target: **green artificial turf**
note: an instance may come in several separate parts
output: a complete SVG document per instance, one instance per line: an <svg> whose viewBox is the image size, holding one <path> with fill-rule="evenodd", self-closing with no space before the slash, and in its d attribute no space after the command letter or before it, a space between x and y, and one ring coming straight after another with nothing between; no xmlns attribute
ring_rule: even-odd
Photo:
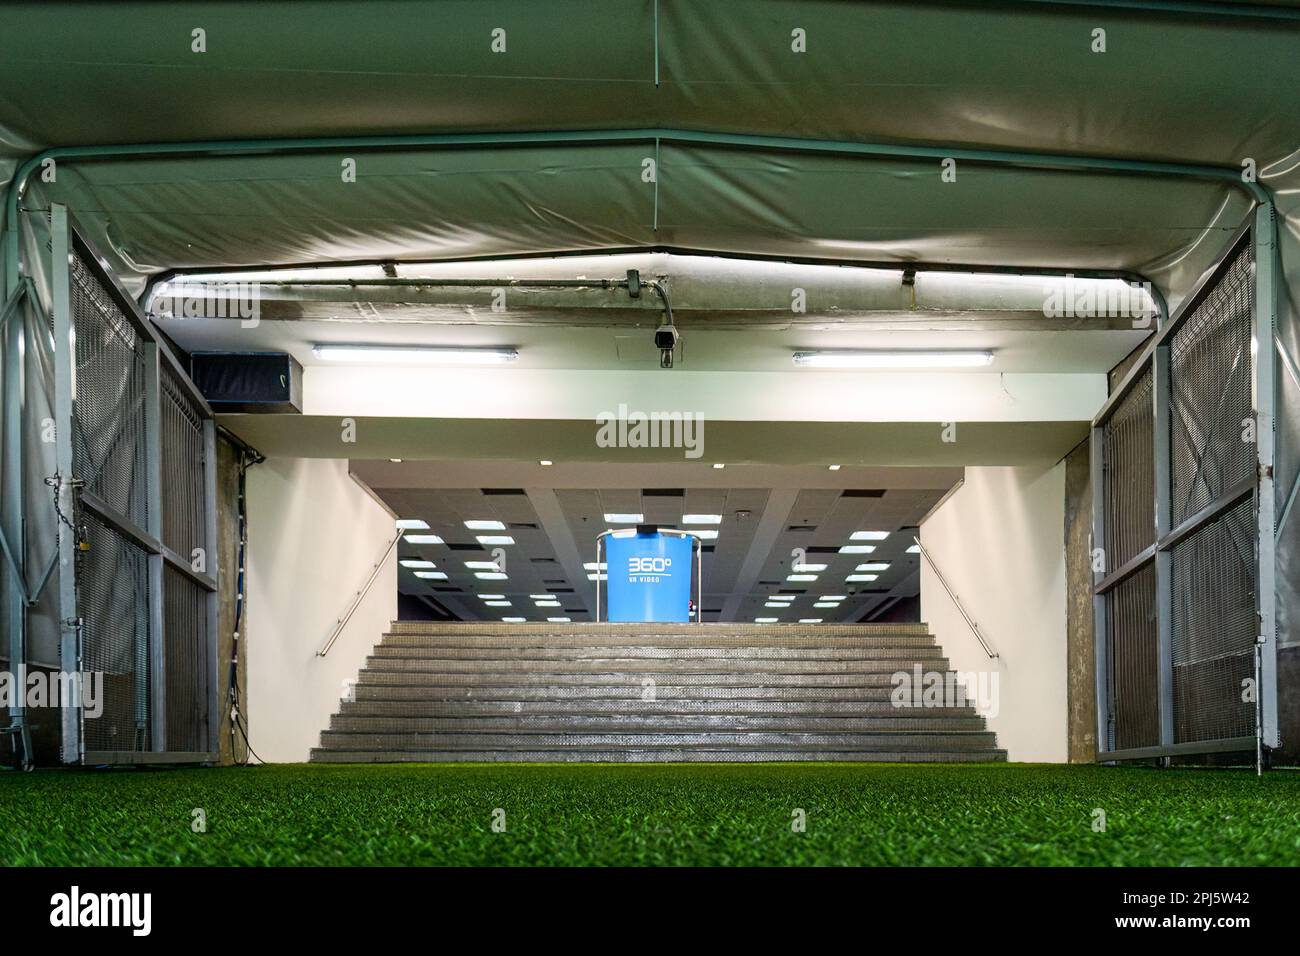
<svg viewBox="0 0 1300 956"><path fill-rule="evenodd" d="M1250 771L1019 765L740 764L684 765L496 765L293 766L176 770L90 770L0 774L0 862L6 865L233 864L501 864L1160 865L1294 865L1300 858L1300 773L1277 770L1258 780ZM191 829L195 807L206 811L207 832ZM792 832L793 811L806 811L806 832ZM492 831L492 813L505 809L505 832ZM1092 829L1096 809L1106 811L1105 833Z"/></svg>

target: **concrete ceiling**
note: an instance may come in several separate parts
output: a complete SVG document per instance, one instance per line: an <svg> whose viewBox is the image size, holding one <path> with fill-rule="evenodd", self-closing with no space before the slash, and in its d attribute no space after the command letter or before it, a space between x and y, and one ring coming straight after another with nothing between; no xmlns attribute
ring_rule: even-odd
<svg viewBox="0 0 1300 956"><path fill-rule="evenodd" d="M907 552L919 521L960 481L961 469L751 466L701 470L682 465L542 465L515 461L453 462L380 462L352 461L351 472L400 518L423 520L443 544L400 543L399 559L432 561L446 579L418 578L415 568L400 567L399 591L462 620L496 620L504 617L594 619L596 583L591 580L598 532L628 525L606 522L605 513L640 513L648 524L717 531L717 539L703 542L704 619L732 621L774 616L783 622L819 618L829 623L867 620L919 592L918 555ZM826 565L812 582L788 582L794 562ZM492 562L508 575L506 580L477 578L492 569L467 567L465 562ZM766 608L770 594L795 594L788 608ZM483 531L466 528L464 521L499 521L505 529ZM720 524L684 524L687 515L721 515ZM851 541L856 531L887 532L883 541ZM509 535L510 545L479 544L480 534ZM875 547L872 553L840 554L839 548L850 543ZM814 608L822 595L844 595L835 607ZM504 595L509 607L487 606L484 595ZM850 573L874 573L876 580L848 583ZM559 606L539 606L534 595L551 595ZM887 565L872 572L854 572L859 563Z"/></svg>

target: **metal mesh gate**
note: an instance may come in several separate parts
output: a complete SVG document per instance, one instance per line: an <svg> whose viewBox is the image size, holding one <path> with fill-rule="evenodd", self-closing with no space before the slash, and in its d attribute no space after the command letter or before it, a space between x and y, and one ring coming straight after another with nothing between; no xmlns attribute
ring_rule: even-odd
<svg viewBox="0 0 1300 956"><path fill-rule="evenodd" d="M65 762L129 762L209 760L215 747L215 578L207 560L215 540L213 426L209 408L139 311L70 222L65 208L55 205L51 217L58 474L53 482L60 513L60 565L76 572L59 576L63 669L99 691L98 704L63 708L63 755Z"/></svg>
<svg viewBox="0 0 1300 956"><path fill-rule="evenodd" d="M1276 688L1261 661L1273 651L1259 598L1272 584L1260 580L1260 542L1272 542L1259 513L1261 463L1271 454L1271 441L1260 442L1255 430L1271 423L1271 393L1261 385L1261 367L1253 344L1258 338L1256 225L1242 228L1224 258L1160 331L1101 412L1093 427L1094 541L1103 543L1096 583L1099 760L1253 750L1276 745Z"/></svg>

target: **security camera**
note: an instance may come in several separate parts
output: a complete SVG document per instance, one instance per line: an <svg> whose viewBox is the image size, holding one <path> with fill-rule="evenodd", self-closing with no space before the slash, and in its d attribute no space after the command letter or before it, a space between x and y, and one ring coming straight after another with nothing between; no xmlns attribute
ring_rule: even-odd
<svg viewBox="0 0 1300 956"><path fill-rule="evenodd" d="M660 368L672 368L674 363L674 352L680 337L678 330L669 322L658 327L655 331L654 339L656 347L660 349Z"/></svg>
<svg viewBox="0 0 1300 956"><path fill-rule="evenodd" d="M655 331L654 338L656 347L662 350L666 350L671 351L675 349L680 337L678 330L671 324L660 325Z"/></svg>

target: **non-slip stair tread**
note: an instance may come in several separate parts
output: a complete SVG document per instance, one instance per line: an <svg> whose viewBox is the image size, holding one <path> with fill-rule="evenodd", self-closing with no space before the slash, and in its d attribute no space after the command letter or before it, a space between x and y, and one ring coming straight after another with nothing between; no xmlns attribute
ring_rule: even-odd
<svg viewBox="0 0 1300 956"><path fill-rule="evenodd" d="M511 762L619 763L828 762L885 763L983 763L1006 762L1006 751L878 751L738 750L695 750L675 748L598 750L572 748L559 750L441 751L340 751L312 750L312 762L341 763L392 763L405 762L428 763L451 762L478 763Z"/></svg>
<svg viewBox="0 0 1300 956"><path fill-rule="evenodd" d="M633 716L711 715L834 716L910 718L917 717L932 719L943 717L963 718L976 715L971 705L928 708L899 707L889 700L847 700L836 697L827 699L785 700L734 698L703 699L695 698L659 698L652 702L629 698L617 700L580 698L560 700L547 699L526 701L481 699L433 700L422 698L411 700L356 700L343 703L337 716L420 717L517 715L526 716L610 715L625 714Z"/></svg>

